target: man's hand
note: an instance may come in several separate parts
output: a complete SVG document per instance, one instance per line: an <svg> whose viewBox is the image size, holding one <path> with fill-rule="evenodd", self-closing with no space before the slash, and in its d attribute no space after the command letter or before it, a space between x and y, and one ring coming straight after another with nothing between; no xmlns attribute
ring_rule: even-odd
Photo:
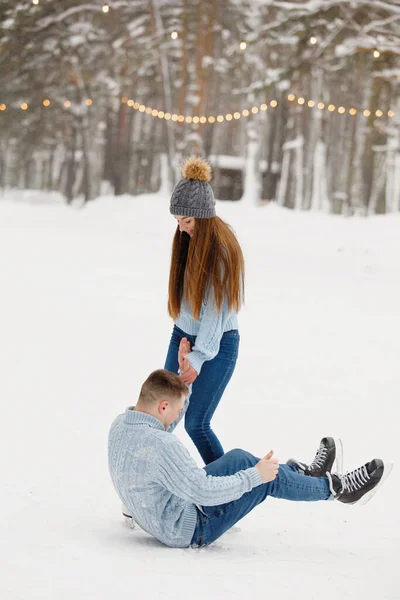
<svg viewBox="0 0 400 600"><path fill-rule="evenodd" d="M181 372L180 376L183 381L186 385L192 384L198 375L197 371L192 367L191 368L190 362L186 356L191 350L190 346L190 342L186 338L182 338L180 344L178 353L178 357L179 367Z"/></svg>
<svg viewBox="0 0 400 600"><path fill-rule="evenodd" d="M181 341L179 347L178 354L178 358L179 368L182 373L186 372L190 368L190 364L189 360L185 357L190 351L190 343L185 336Z"/></svg>
<svg viewBox="0 0 400 600"><path fill-rule="evenodd" d="M279 460L276 458L272 458L273 454L272 450L255 465L261 476L264 483L267 483L274 480L276 478L279 468Z"/></svg>

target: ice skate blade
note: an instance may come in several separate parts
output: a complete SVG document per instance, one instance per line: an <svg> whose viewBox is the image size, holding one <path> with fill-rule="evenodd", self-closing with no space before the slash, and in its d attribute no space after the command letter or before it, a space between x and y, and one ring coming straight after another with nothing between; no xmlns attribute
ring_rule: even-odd
<svg viewBox="0 0 400 600"><path fill-rule="evenodd" d="M335 442L336 455L335 456L335 469L331 471L336 473L340 474L344 472L343 469L343 444L341 438L334 438Z"/></svg>
<svg viewBox="0 0 400 600"><path fill-rule="evenodd" d="M122 512L125 523L132 529L135 529L136 524L132 517L131 516L124 513L123 514Z"/></svg>

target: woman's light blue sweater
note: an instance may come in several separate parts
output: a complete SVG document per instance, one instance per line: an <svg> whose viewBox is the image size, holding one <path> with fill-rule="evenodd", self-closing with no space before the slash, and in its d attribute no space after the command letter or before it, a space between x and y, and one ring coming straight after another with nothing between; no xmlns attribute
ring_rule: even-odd
<svg viewBox="0 0 400 600"><path fill-rule="evenodd" d="M234 329L238 329L238 320L236 311L229 311L226 299L224 300L220 311L218 313L213 290L211 289L203 301L199 320L195 321L190 304L183 299L180 313L175 325L187 334L197 336L195 344L187 356L192 367L200 374L201 368L204 362L213 359L219 352L221 338L225 332Z"/></svg>
<svg viewBox="0 0 400 600"><path fill-rule="evenodd" d="M180 419L166 431L161 421L152 416L135 410L131 407L126 410L125 414L119 415L110 428L108 449L109 467L112 480L120 499L130 512L140 527L168 546L177 547L188 547L192 539L197 520L198 508L231 502L262 483L261 476L255 467L243 470L233 475L218 477L207 475L205 471L198 467L178 438L171 431ZM181 414L182 418L188 404L188 399Z"/></svg>

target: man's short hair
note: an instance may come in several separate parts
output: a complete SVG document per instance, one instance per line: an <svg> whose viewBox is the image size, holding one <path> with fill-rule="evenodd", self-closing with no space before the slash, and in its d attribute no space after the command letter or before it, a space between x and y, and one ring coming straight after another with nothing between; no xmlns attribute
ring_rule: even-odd
<svg viewBox="0 0 400 600"><path fill-rule="evenodd" d="M164 369L159 369L151 373L142 386L139 397L139 402L146 404L153 404L161 401L164 399L168 399L172 401L179 401L183 395L187 396L188 388L177 374L168 371Z"/></svg>

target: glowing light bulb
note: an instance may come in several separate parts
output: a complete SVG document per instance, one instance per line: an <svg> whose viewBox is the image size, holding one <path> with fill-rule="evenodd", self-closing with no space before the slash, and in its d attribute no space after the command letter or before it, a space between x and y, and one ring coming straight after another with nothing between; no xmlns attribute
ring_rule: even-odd
<svg viewBox="0 0 400 600"><path fill-rule="evenodd" d="M380 52L378 50L374 50L373 54L374 58L379 58L380 56Z"/></svg>
<svg viewBox="0 0 400 600"><path fill-rule="evenodd" d="M241 42L240 42L239 46L240 50L245 50L247 47L247 43L243 41Z"/></svg>
<svg viewBox="0 0 400 600"><path fill-rule="evenodd" d="M174 31L171 34L171 38L174 40L178 38L178 32Z"/></svg>
<svg viewBox="0 0 400 600"><path fill-rule="evenodd" d="M50 101L48 99L44 99L46 100L43 100L43 105L46 107L50 106Z"/></svg>
<svg viewBox="0 0 400 600"><path fill-rule="evenodd" d="M24 110L24 111L28 109L28 104L24 103L22 104L21 105L21 109Z"/></svg>
<svg viewBox="0 0 400 600"><path fill-rule="evenodd" d="M85 104L88 106L91 106L93 102L92 99L89 98L85 100Z"/></svg>
<svg viewBox="0 0 400 600"><path fill-rule="evenodd" d="M316 37L315 36L311 36L309 42L311 42L309 43L313 45L317 44L317 40L318 41Z"/></svg>
<svg viewBox="0 0 400 600"><path fill-rule="evenodd" d="M40 0L32 0L32 3L35 5L39 5Z"/></svg>
<svg viewBox="0 0 400 600"><path fill-rule="evenodd" d="M109 5L106 2L104 5L103 3L102 9L103 13L108 13L110 9Z"/></svg>

